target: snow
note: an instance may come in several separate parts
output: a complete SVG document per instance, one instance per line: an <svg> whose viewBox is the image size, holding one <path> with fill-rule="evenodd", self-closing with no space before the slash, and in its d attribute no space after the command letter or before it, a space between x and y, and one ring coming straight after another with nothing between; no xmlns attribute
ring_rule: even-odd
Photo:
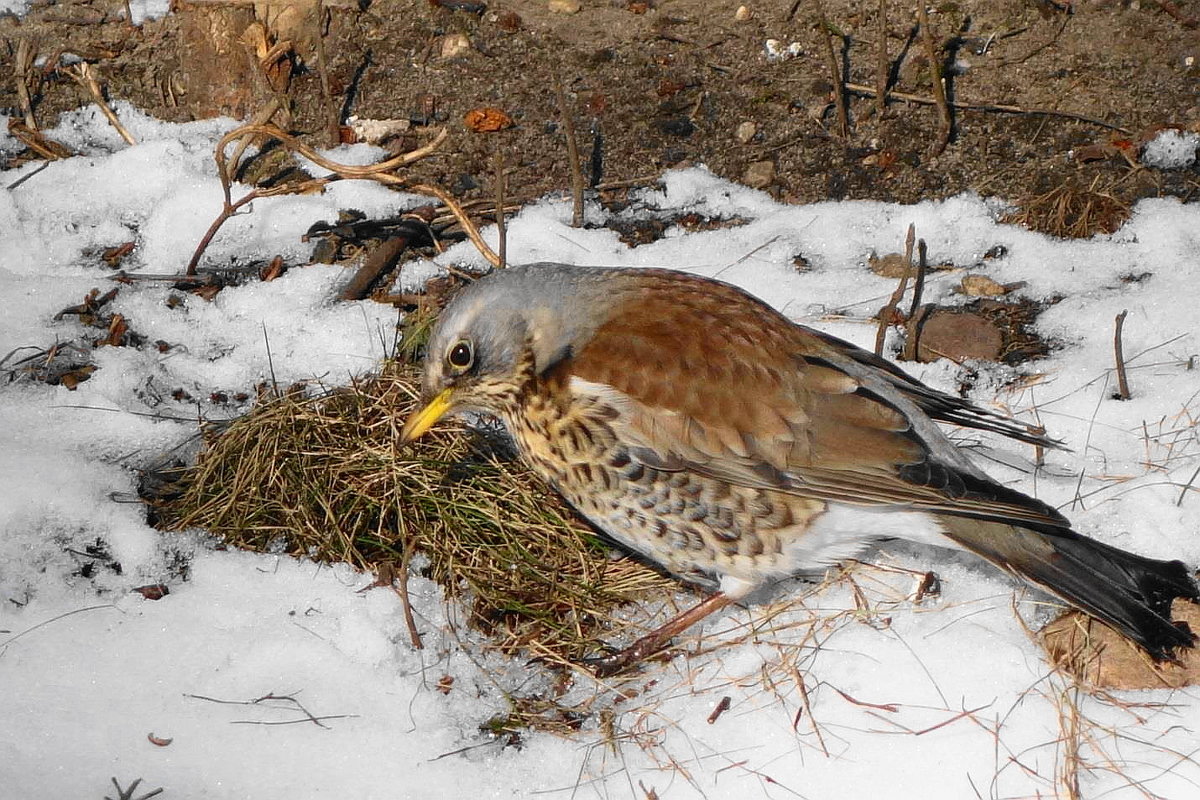
<svg viewBox="0 0 1200 800"><path fill-rule="evenodd" d="M140 25L147 21L159 19L167 15L171 9L171 0L129 0L128 5L131 15L132 24ZM0 0L0 15L11 14L19 18L24 17L28 12L32 4L31 0Z"/></svg>
<svg viewBox="0 0 1200 800"><path fill-rule="evenodd" d="M1196 162L1197 149L1200 148L1200 134L1172 129L1164 129L1143 147L1141 159L1144 164L1156 168L1166 170L1187 168Z"/></svg>
<svg viewBox="0 0 1200 800"><path fill-rule="evenodd" d="M206 404L211 392L249 392L273 371L280 384L313 377L334 385L373 369L392 333L396 314L385 306L337 301L343 269L312 264L270 282L226 288L211 302L151 280L121 287L113 305L147 341L165 340L171 349L100 348L94 375L75 390L24 381L0 385L0 729L0 794L6 797L101 797L139 777L166 798L601 797L847 796L951 798L1065 795L1062 700L1073 696L1081 713L1082 796L1195 796L1200 780L1194 754L1198 689L1118 693L1117 701L1075 692L1024 631L1054 616L1046 599L965 555L886 543L851 578L876 611L859 614L849 578L819 590L795 580L702 625L704 645L730 644L605 684L579 674L569 698L612 710L610 735L592 716L572 738L525 732L518 746L479 731L515 693L534 695L550 681L537 667L492 653L435 585L414 576L409 585L426 648L411 648L397 596L347 568L217 549L199 532L165 535L148 527L138 504L117 502L135 491L135 470L190 439L197 417L232 413ZM973 399L1043 423L1071 446L1034 471L1027 449L989 439L985 466L995 477L1064 509L1082 533L1146 554L1200 563L1196 488L1182 491L1200 462L1196 305L1200 275L1200 205L1145 199L1118 233L1082 241L1056 240L997 222L1004 202L967 195L909 206L859 201L788 206L695 168L666 174L662 185L639 192L625 217L686 213L742 219L745 224L692 233L674 226L658 241L630 250L608 228L570 228L570 204L554 197L528 207L509 222L509 259L675 267L741 284L799 321L870 347L874 313L894 288L867 268L867 256L901 250L909 222L928 243L931 260L962 268L929 276L927 302L964 303L952 289L966 269L1006 283L1026 280L1025 297L1063 296L1040 317L1038 331L1059 344L1051 356L1018 369L981 364ZM127 240L138 243L124 270L178 275L221 204L211 149L231 120L165 125L121 104L117 111L141 144L122 145L92 106L69 115L50 135L86 153L70 160L0 171L0 246L0 355L80 336L79 321L55 313L113 285L98 252ZM346 208L386 217L423 201L364 182L342 182L319 196L270 198L230 221L211 244L204 263L221 266L309 254L300 234ZM1132 401L1112 400L1112 319L1123 309ZM963 370L940 363L904 366L930 384L954 391ZM943 580L941 599L911 603L913 576L933 568ZM98 543L123 567L78 574ZM484 263L465 243L438 257L439 265ZM172 592L155 602L130 590L161 580ZM1005 389L1017 374L1043 373L1027 390ZM731 706L712 723L707 720L724 696ZM360 161L370 153L337 151L329 156ZM183 558L190 564L186 581L173 572ZM177 387L200 400L173 400Z"/></svg>

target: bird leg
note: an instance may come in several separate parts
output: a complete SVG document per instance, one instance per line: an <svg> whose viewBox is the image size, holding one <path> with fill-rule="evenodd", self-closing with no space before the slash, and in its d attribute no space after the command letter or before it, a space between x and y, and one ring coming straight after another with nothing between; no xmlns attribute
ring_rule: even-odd
<svg viewBox="0 0 1200 800"><path fill-rule="evenodd" d="M716 592L696 605L678 614L659 627L640 638L631 645L611 655L587 660L594 668L595 675L602 678L616 674L658 652L664 648L674 636L678 635L709 615L735 602L723 592Z"/></svg>

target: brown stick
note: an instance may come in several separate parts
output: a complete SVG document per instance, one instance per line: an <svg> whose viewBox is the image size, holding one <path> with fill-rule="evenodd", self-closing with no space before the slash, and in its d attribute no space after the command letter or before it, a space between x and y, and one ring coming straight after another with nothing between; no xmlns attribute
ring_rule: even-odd
<svg viewBox="0 0 1200 800"><path fill-rule="evenodd" d="M426 184L416 184L408 187L411 191L428 194L438 198L454 216L472 243L486 259L495 267L499 267L500 263L499 256L483 239L475 225L456 200L446 192L438 187ZM396 179L398 183L403 183L400 179Z"/></svg>
<svg viewBox="0 0 1200 800"><path fill-rule="evenodd" d="M119 120L107 102L91 65L85 62L78 65L77 69L67 70L67 74L88 91L106 118L126 143L132 146L137 144L137 142Z"/></svg>
<svg viewBox="0 0 1200 800"><path fill-rule="evenodd" d="M301 193L314 190L342 179L369 179L391 186L403 187L437 196L453 210L456 206L452 198L436 188L420 185L411 187L406 179L390 174L391 170L410 164L429 154L444 141L448 134L443 128L434 139L422 147L380 163L366 166L352 166L331 161L272 124L253 123L233 130L221 138L216 147L214 158L223 190L223 208L198 245L185 271L186 276L194 276L202 255L221 226L242 207L256 199L273 196ZM232 198L233 175L247 143L257 137L277 139L287 148L304 156L318 165L335 173L334 175L302 182L252 190L235 202ZM491 252L468 219L464 227L485 256ZM225 153L226 148L233 142L240 143L234 159L230 162Z"/></svg>
<svg viewBox="0 0 1200 800"><path fill-rule="evenodd" d="M927 253L925 239L920 239L917 244L918 254L918 260L916 276L914 286L913 299L909 315L910 319L915 315L922 299L923 289L927 267ZM907 251L911 254L911 250Z"/></svg>
<svg viewBox="0 0 1200 800"><path fill-rule="evenodd" d="M497 269L507 267L506 248L505 192L506 189L504 171L505 166L503 150L498 146L495 155L495 174L496 204L495 215L498 239L498 260Z"/></svg>
<svg viewBox="0 0 1200 800"><path fill-rule="evenodd" d="M1117 400L1129 400L1131 396L1127 380L1125 362L1123 354L1122 336L1123 324L1127 315L1128 310L1123 310L1116 317L1115 321L1114 344L1114 351L1118 384Z"/></svg>
<svg viewBox="0 0 1200 800"><path fill-rule="evenodd" d="M336 147L341 141L339 129L340 121L340 111L334 103L328 72L328 67L325 43L325 36L326 24L330 14L323 0L318 0L318 5L316 17L316 48L319 68L318 73L322 90L322 96L323 104L326 115L327 137L329 147Z"/></svg>
<svg viewBox="0 0 1200 800"><path fill-rule="evenodd" d="M1129 129L1094 118L1079 114L1054 110L1028 109L1013 105L981 103L971 103L955 101L947 103L951 108L965 110L1057 117L1081 122L1127 134L1133 134ZM924 105L937 105L936 99L914 94L890 90L887 95L894 99ZM862 84L846 83L846 90L869 97L874 97L878 94L876 89Z"/></svg>
<svg viewBox="0 0 1200 800"><path fill-rule="evenodd" d="M943 152L949 141L952 130L952 118L943 83L940 59L935 42L932 28L929 23L924 0L918 0L918 19L926 54L929 61L934 99L939 112L939 139L933 150L933 154L937 155Z"/></svg>
<svg viewBox="0 0 1200 800"><path fill-rule="evenodd" d="M419 650L424 648L414 617L408 590L409 569L415 548L415 540L411 537L405 537L402 554L402 560L397 574L398 592L401 600L403 613L413 648Z"/></svg>
<svg viewBox="0 0 1200 800"><path fill-rule="evenodd" d="M849 121L843 82L833 41L833 34L824 12L822 3L818 0L814 0L814 4L818 17L818 22L823 32L825 43L827 67L834 85L834 98L838 119L839 135L844 139L849 137Z"/></svg>
<svg viewBox="0 0 1200 800"><path fill-rule="evenodd" d="M29 83L36 54L30 40L22 38L18 41L15 57L14 70L17 84L18 102L27 127L32 130L37 130L36 119L33 112Z"/></svg>
<svg viewBox="0 0 1200 800"><path fill-rule="evenodd" d="M402 235L393 237L382 242L367 256L341 294L343 300L352 301L366 299L372 286L384 272L392 268L409 245L409 236Z"/></svg>
<svg viewBox="0 0 1200 800"><path fill-rule="evenodd" d="M912 264L912 257L915 235L915 224L910 223L906 234L905 251L905 267L899 283L893 292L889 301L879 313L879 323L877 328L874 351L877 356L882 356L887 329L897 314L898 305L905 293Z"/></svg>
<svg viewBox="0 0 1200 800"><path fill-rule="evenodd" d="M900 358L905 361L917 361L921 328L929 315L936 307L932 304L926 304L917 308L915 312L908 320L906 330L906 338Z"/></svg>
<svg viewBox="0 0 1200 800"><path fill-rule="evenodd" d="M567 150L571 180L573 203L572 227L581 227L583 223L584 195L584 181L579 161L579 155L574 126L568 105L565 90L560 78L555 74L555 83L559 109L566 138Z"/></svg>
<svg viewBox="0 0 1200 800"><path fill-rule="evenodd" d="M887 0L879 0L877 35L878 39L876 51L877 55L876 68L876 107L877 113L881 118L886 111L889 70L887 44Z"/></svg>

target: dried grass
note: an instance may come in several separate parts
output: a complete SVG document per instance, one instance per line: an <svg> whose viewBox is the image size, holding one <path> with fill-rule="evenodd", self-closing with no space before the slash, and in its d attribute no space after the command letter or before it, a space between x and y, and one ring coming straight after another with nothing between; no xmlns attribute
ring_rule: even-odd
<svg viewBox="0 0 1200 800"><path fill-rule="evenodd" d="M1005 215L1001 222L1021 225L1031 230L1063 238L1088 238L1099 233L1112 234L1130 217L1130 207L1113 195L1101 190L1094 184L1087 189L1065 186L1060 186L1043 194L1024 198L1017 203L1019 211Z"/></svg>
<svg viewBox="0 0 1200 800"><path fill-rule="evenodd" d="M170 493L156 501L160 528L203 528L235 548L288 554L324 562L340 561L388 575L417 551L428 558L427 576L470 603L470 623L489 633L497 647L506 652L523 650L555 662L575 661L594 649L599 639L628 633L613 619L615 607L676 585L633 559L610 559L607 546L553 493L518 463L500 458L486 435L443 426L404 449L397 444L400 428L417 401L415 369L402 360L389 363L380 375L355 382L352 387L313 394L297 389L263 399L250 413L209 435L195 465L178 475Z"/></svg>

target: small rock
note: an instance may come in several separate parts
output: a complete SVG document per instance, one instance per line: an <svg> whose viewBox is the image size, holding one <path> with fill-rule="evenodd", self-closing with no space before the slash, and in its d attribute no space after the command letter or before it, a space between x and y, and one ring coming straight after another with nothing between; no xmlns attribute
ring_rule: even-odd
<svg viewBox="0 0 1200 800"><path fill-rule="evenodd" d="M548 0L548 10L554 13L569 14L573 14L577 13L581 10L582 4L580 0Z"/></svg>
<svg viewBox="0 0 1200 800"><path fill-rule="evenodd" d="M1076 610L1071 610L1045 626L1040 633L1041 642L1054 664L1074 674L1091 686L1122 690L1137 690L1172 688L1200 685L1200 649L1180 649L1174 662L1156 663L1127 638ZM1194 631L1200 628L1200 610L1194 605L1183 600L1176 600L1170 614L1171 619L1178 620Z"/></svg>
<svg viewBox="0 0 1200 800"><path fill-rule="evenodd" d="M523 26L523 19L515 12L510 10L501 12L496 16L496 22L499 28L506 33L514 33L520 30Z"/></svg>
<svg viewBox="0 0 1200 800"><path fill-rule="evenodd" d="M470 51L471 47L469 39L465 34L459 33L447 34L442 38L440 46L440 57L447 60L456 58L464 55Z"/></svg>
<svg viewBox="0 0 1200 800"><path fill-rule="evenodd" d="M745 22L750 20L753 16L753 12L745 5L740 5L735 13L735 20L738 22Z"/></svg>
<svg viewBox="0 0 1200 800"><path fill-rule="evenodd" d="M776 166L772 160L763 160L750 163L743 176L743 183L751 188L762 189L767 187L774 181L776 174Z"/></svg>
<svg viewBox="0 0 1200 800"><path fill-rule="evenodd" d="M677 117L658 121L657 126L663 133L682 138L690 137L696 130L695 125L686 117Z"/></svg>
<svg viewBox="0 0 1200 800"><path fill-rule="evenodd" d="M764 43L764 52L768 61L777 62L793 59L801 55L803 51L801 45L797 42L793 42L785 45L782 41L775 39L767 39Z"/></svg>
<svg viewBox="0 0 1200 800"><path fill-rule="evenodd" d="M735 139L742 144L748 144L754 137L758 130L757 124L752 121L744 121L738 125L735 131Z"/></svg>
<svg viewBox="0 0 1200 800"><path fill-rule="evenodd" d="M995 361L999 359L1003 345L1003 337L1001 331L993 322L978 314L939 309L932 312L920 326L916 355L919 362L931 362L943 357L957 362L967 359Z"/></svg>

